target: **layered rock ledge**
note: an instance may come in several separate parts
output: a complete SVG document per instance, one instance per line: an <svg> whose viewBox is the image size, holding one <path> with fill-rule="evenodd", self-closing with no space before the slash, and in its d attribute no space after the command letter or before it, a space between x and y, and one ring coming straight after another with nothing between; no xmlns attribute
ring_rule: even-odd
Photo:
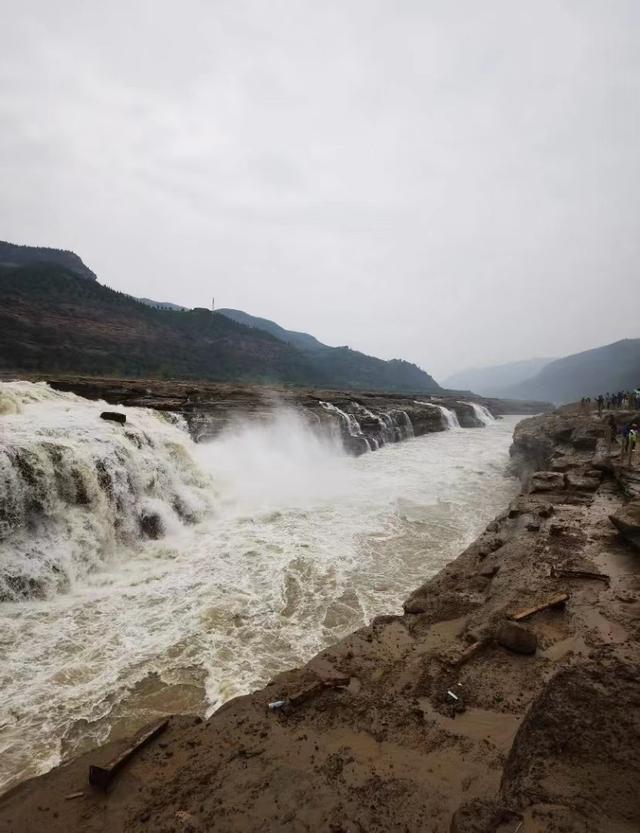
<svg viewBox="0 0 640 833"><path fill-rule="evenodd" d="M632 833L640 828L640 563L638 550L610 519L628 513L638 499L636 470L620 465L618 447L609 445L604 424L594 416L566 411L522 421L514 434L513 459L523 478L522 492L455 561L409 596L402 615L383 616L313 658L306 666L283 673L263 689L228 702L206 721L190 716L176 716L160 739L152 741L131 760L106 794L87 786L88 764L104 764L126 744L117 741L19 786L0 799L0 830L20 833L84 831L217 831L288 831L478 833Z"/></svg>
<svg viewBox="0 0 640 833"><path fill-rule="evenodd" d="M478 413L477 406L487 410L492 417L507 414L530 414L550 410L551 404L543 402L504 400L479 397L469 392L428 395L310 389L288 387L149 380L133 380L87 377L47 377L46 381L57 390L71 392L89 399L101 399L113 405L137 406L176 413L185 418L194 440L205 440L215 436L234 420L263 420L278 407L296 408L311 424L338 429L348 452L358 454L411 437L442 431L450 427L443 409L463 428L483 427L485 423Z"/></svg>

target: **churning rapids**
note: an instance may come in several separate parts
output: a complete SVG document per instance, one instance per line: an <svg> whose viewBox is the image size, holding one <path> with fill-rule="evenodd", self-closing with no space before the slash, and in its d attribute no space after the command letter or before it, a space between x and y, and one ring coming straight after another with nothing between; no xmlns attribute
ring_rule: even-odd
<svg viewBox="0 0 640 833"><path fill-rule="evenodd" d="M379 614L399 611L406 595L463 549L518 490L515 481L505 474L514 418L488 422L485 429L452 429L395 444L357 458L345 455L338 436L318 435L297 411L276 411L266 424L238 424L207 444L194 444L180 419L141 409L128 408L126 426L99 419L104 404L53 391L43 384L17 382L0 384L0 785L4 788L116 734L127 734L161 714L182 711L209 713L224 701L265 683L277 672L305 661L320 649Z"/></svg>

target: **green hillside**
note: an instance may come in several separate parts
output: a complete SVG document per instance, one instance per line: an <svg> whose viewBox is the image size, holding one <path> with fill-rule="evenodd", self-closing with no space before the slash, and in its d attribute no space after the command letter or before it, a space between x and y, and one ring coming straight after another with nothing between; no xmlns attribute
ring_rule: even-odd
<svg viewBox="0 0 640 833"><path fill-rule="evenodd" d="M440 390L431 377L414 365L400 361L384 361L344 348L328 348L318 351L304 351L265 330L244 325L224 315L201 309L179 311L154 308L84 277L60 265L38 262L16 267L0 265L0 369L91 374L114 374L133 377L155 376L177 378L198 378L223 381L279 383L337 388L423 393Z"/></svg>

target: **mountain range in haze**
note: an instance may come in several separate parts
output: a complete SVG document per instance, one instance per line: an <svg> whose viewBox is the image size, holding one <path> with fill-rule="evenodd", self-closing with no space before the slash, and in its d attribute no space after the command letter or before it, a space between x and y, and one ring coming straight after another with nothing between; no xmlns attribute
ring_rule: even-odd
<svg viewBox="0 0 640 833"><path fill-rule="evenodd" d="M457 373L447 378L443 384L446 388L472 390L480 395L504 398L544 400L562 404L578 400L585 396L596 397L601 393L632 390L640 386L640 338L623 340L558 359L533 359L488 367L471 369Z"/></svg>
<svg viewBox="0 0 640 833"><path fill-rule="evenodd" d="M56 250L4 245L0 252L0 369L39 372L63 372L140 377L154 376L303 385L350 390L373 390L395 392L435 393L442 390L429 374L415 365L399 359L385 361L345 347L331 348L301 333L297 341L276 325L281 338L264 328L246 325L232 316L197 308L188 310L171 305L139 300L101 285L77 256Z"/></svg>
<svg viewBox="0 0 640 833"><path fill-rule="evenodd" d="M382 360L348 348L326 346L311 334L285 329L275 322L233 309L188 309L172 303L136 298L101 285L91 271L74 252L0 242L0 369L10 370L198 378L226 381L278 383L356 390L374 390L394 392L437 393L444 389L424 370L402 359ZM458 372L445 380L444 387L494 397L551 401L559 404L602 393L635 388L640 384L640 339L625 339L618 342L559 359L539 358Z"/></svg>
<svg viewBox="0 0 640 833"><path fill-rule="evenodd" d="M485 396L500 396L503 390L525 381L534 376L545 366L554 360L550 358L534 358L491 366L472 368L457 372L444 379L442 383L443 387L454 390L473 390Z"/></svg>

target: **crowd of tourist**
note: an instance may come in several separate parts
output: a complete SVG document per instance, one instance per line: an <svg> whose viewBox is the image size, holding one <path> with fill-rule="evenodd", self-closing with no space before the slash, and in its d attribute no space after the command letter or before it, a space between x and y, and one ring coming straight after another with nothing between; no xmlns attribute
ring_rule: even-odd
<svg viewBox="0 0 640 833"><path fill-rule="evenodd" d="M581 401L581 408L587 412L597 407L598 414L602 419L606 410L605 422L608 429L607 433L609 453L613 452L615 444L620 440L620 462L629 466L633 466L635 462L636 449L640 443L640 415L636 413L628 416L620 422L614 411L635 411L640 410L640 385L635 390L601 394L593 399L589 397L583 397Z"/></svg>
<svg viewBox="0 0 640 833"><path fill-rule="evenodd" d="M614 409L623 410L627 410L640 409L640 386L632 391L620 391L616 393L611 393L601 394L592 400L591 397L582 397L581 404L583 410L591 410L596 406L600 415L605 410L610 410Z"/></svg>

